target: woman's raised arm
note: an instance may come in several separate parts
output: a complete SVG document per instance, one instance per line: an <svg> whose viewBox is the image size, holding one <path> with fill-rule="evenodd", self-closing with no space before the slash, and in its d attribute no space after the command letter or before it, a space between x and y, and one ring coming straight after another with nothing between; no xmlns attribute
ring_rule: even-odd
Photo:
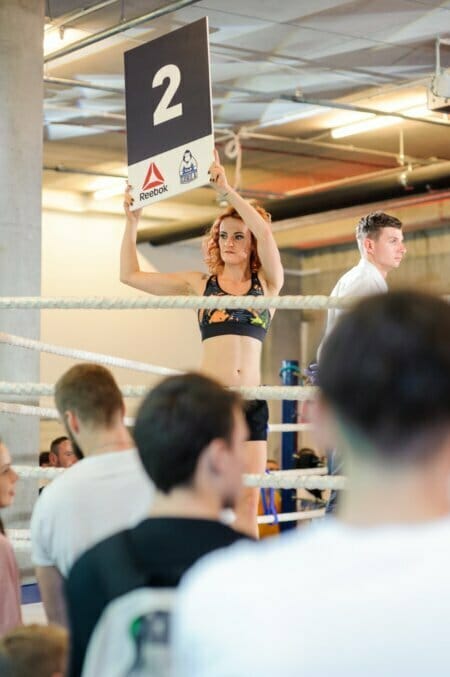
<svg viewBox="0 0 450 677"><path fill-rule="evenodd" d="M279 251L269 222L264 219L254 208L251 204L239 195L228 183L224 167L220 163L218 152L214 150L215 158L210 168L211 183L220 196L224 197L236 210L256 239L258 255L262 266L261 273L266 281L270 292L277 295L284 283L284 274Z"/></svg>
<svg viewBox="0 0 450 677"><path fill-rule="evenodd" d="M142 209L131 211L133 200L128 185L124 198L124 209L126 217L126 224L121 246L120 261L120 279L123 283L154 295L185 295L198 294L200 282L203 276L200 272L166 273L159 273L145 272L140 269L136 245L138 224Z"/></svg>

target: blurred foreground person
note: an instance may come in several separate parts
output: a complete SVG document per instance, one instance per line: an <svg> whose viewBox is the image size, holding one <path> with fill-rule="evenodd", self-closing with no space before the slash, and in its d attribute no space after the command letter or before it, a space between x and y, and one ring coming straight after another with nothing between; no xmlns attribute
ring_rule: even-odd
<svg viewBox="0 0 450 677"><path fill-rule="evenodd" d="M399 292L365 299L341 318L325 343L319 366L320 399L316 412L324 446L337 446L344 456L349 484L340 501L336 518L329 517L311 529L255 545L238 545L224 553L211 555L191 570L182 583L174 631L177 675L201 677L242 677L250 675L295 677L310 674L321 677L366 677L448 675L448 635L450 608L450 305L442 300L421 293ZM267 587L268 580L277 580L276 587Z"/></svg>

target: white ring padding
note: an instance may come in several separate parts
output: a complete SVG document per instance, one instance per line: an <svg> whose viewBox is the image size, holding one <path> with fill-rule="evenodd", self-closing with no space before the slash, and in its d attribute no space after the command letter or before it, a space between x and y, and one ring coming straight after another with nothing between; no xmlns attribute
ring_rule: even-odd
<svg viewBox="0 0 450 677"><path fill-rule="evenodd" d="M89 351L66 348L58 345L45 343L27 338L0 332L0 343L3 343L41 352L49 353L82 361L129 369L137 371L161 375L176 375L184 373L182 371L122 358Z"/></svg>
<svg viewBox="0 0 450 677"><path fill-rule="evenodd" d="M260 310L270 308L287 310L302 309L343 309L351 307L360 297L297 296L289 295L273 297L267 296L157 296L147 295L139 297L81 297L0 297L0 309L93 309L97 310L130 309L220 309L250 308Z"/></svg>
<svg viewBox="0 0 450 677"><path fill-rule="evenodd" d="M339 490L346 489L346 477L334 475L328 476L319 476L318 469L314 469L317 473L314 475L307 475L304 470L290 471L282 471L261 475L254 474L244 476L244 482L245 486L250 487L281 489L296 489L300 488L326 490L324 489Z"/></svg>
<svg viewBox="0 0 450 677"><path fill-rule="evenodd" d="M247 386L243 387L232 387L230 389L240 393L244 399L281 400L311 400L315 398L318 388L313 386L262 386L250 387ZM33 383L32 382L16 383L2 381L0 384L0 394L4 395L23 396L27 397L50 396L54 395L54 386L49 384ZM123 385L120 389L124 397L131 398L141 398L145 396L149 390L149 386L139 386Z"/></svg>
<svg viewBox="0 0 450 677"><path fill-rule="evenodd" d="M277 522L283 522L300 521L324 517L326 513L325 509L320 509L316 510L304 511L289 513L282 513L277 515ZM259 524L276 524L275 515L268 515L258 516L257 520Z"/></svg>

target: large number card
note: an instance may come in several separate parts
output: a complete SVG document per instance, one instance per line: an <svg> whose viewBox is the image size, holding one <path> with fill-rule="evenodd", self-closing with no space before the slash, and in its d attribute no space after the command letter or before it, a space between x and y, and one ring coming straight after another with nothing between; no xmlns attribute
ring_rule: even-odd
<svg viewBox="0 0 450 677"><path fill-rule="evenodd" d="M128 174L134 200L134 209L183 192L209 182L208 169L213 159L214 144L212 118L208 31L208 20L204 18L131 50L125 53L125 72L128 158Z"/></svg>

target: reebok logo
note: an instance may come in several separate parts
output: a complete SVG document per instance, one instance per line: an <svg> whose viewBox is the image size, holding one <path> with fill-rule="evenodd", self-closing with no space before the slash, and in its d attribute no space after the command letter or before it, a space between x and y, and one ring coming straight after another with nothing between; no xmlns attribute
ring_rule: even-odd
<svg viewBox="0 0 450 677"><path fill-rule="evenodd" d="M168 191L168 186L165 184L165 180L155 163L151 162L145 178L139 197L140 201L159 195Z"/></svg>
<svg viewBox="0 0 450 677"><path fill-rule="evenodd" d="M165 183L164 178L154 162L152 162L149 168L145 179L142 188L145 191L156 187L161 185Z"/></svg>

